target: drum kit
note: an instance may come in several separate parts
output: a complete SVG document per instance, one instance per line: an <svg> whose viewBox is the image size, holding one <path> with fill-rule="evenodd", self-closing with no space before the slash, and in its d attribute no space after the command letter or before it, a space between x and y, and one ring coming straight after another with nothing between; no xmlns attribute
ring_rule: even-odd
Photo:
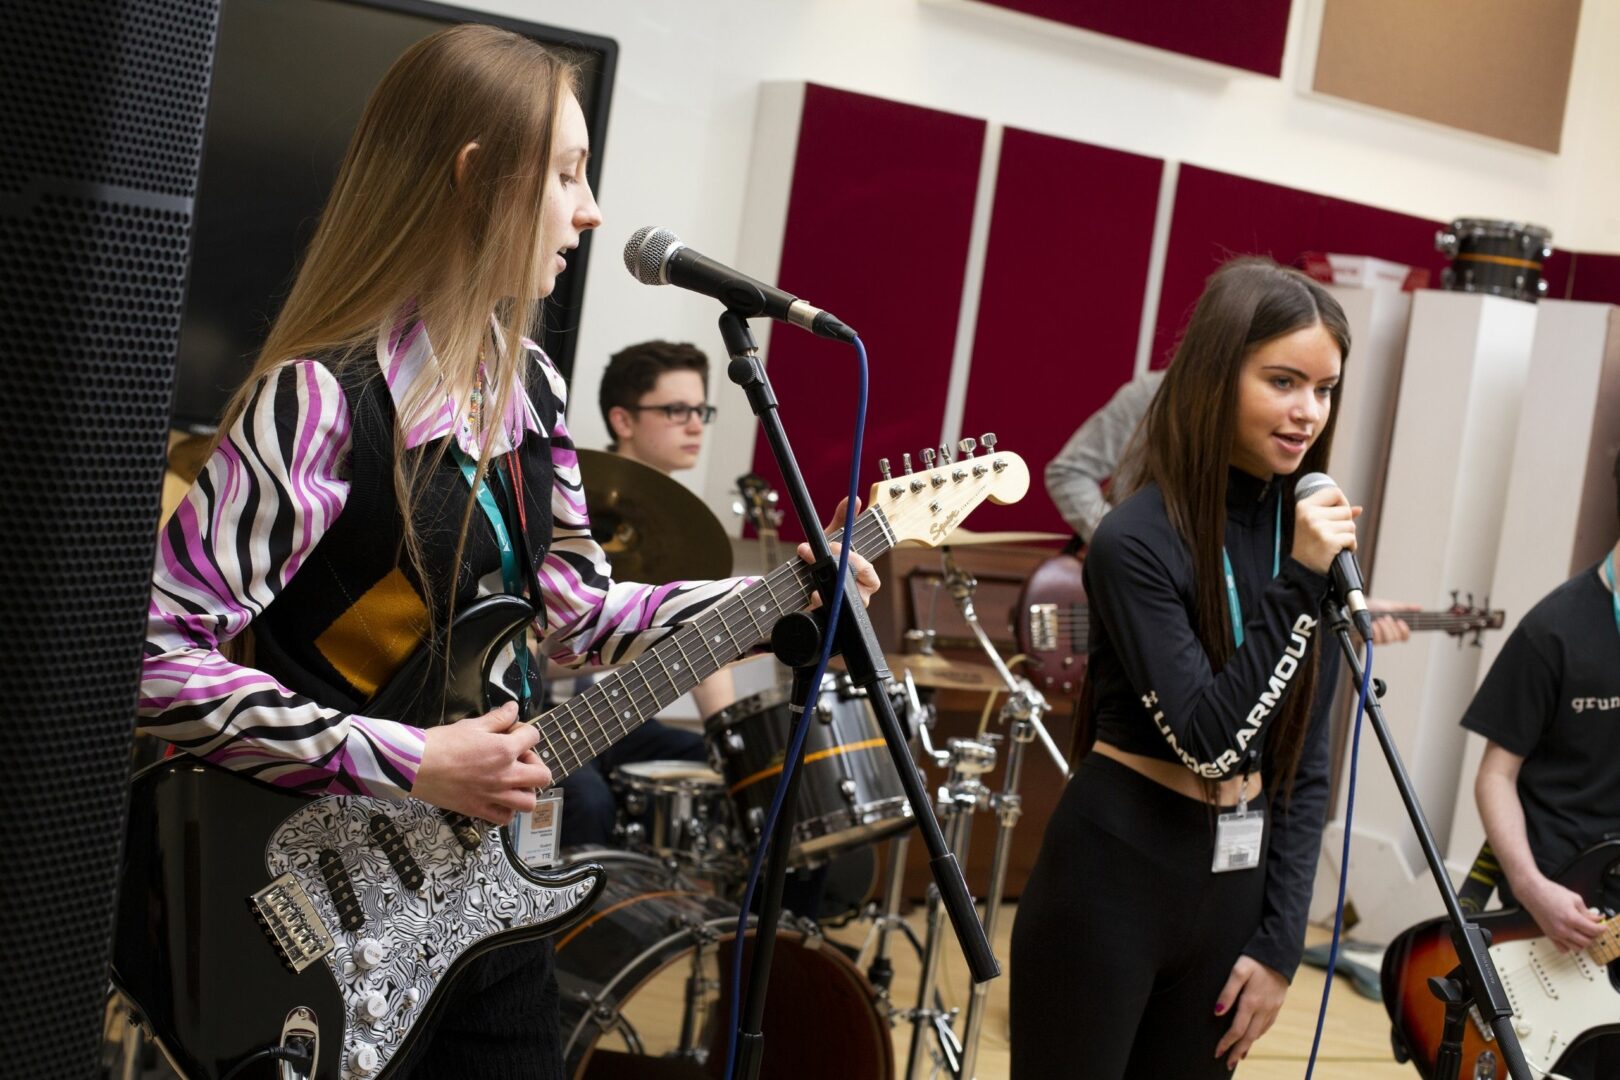
<svg viewBox="0 0 1620 1080"><path fill-rule="evenodd" d="M570 1077L709 1076L724 1059L730 1006L721 988L733 946L742 888L790 738L793 713L786 686L775 686L740 700L704 720L711 769L690 761L647 761L622 765L611 778L620 803L619 849L571 850L563 859L600 861L609 871L607 889L588 919L556 940L566 1062ZM875 865L875 845L889 842L887 879L881 900L860 899L851 911L868 929L859 952L834 945L823 934L824 907L786 917L776 950L764 1028L769 1046L761 1074L767 1077L839 1076L851 1080L891 1080L896 1074L890 1027L905 1022L914 1027L904 1077L913 1080L931 1069L971 1078L989 987L974 987L960 1036L937 988L948 933L938 895L930 885L925 931L919 938L902 919L903 881L912 815L871 707L847 676L830 674L819 695L805 750L789 862L801 871ZM1018 788L1023 749L1039 737L1064 773L1067 768L1041 723L1048 705L1031 683L1008 670L973 613L973 580L956 567L946 546L946 586L988 655L988 665L968 665L925 652L892 657L898 678L890 697L924 760L945 770L936 808L956 859L965 863L973 815L993 812L999 823L983 917L993 936L1020 806ZM599 507L614 507L608 554L618 576L634 563L648 581L698 576L670 553L705 547L692 522L719 525L706 510L649 518L640 509L696 499L672 479L607 455L580 452L582 477L595 522ZM997 763L999 732L934 746L929 734L934 712L922 695L940 687L1006 694L1000 717L1007 726L1004 784L994 791L984 782ZM921 972L916 1003L904 1008L890 1000L891 944L897 931L915 948ZM775 554L774 520L755 518L767 555ZM659 556L644 550L656 535Z"/></svg>

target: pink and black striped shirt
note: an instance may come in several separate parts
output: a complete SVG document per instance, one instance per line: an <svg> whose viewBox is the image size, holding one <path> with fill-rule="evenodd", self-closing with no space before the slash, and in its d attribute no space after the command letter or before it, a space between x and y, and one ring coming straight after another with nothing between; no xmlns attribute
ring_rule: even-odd
<svg viewBox="0 0 1620 1080"><path fill-rule="evenodd" d="M270 371L204 468L206 483L195 484L164 528L157 553L139 705L142 728L218 765L252 771L257 779L305 791L354 790L392 798L406 794L421 762L425 736L420 728L328 707L283 685L269 674L225 658L220 646L242 632L276 597L345 508L352 431L350 409L336 376L318 361L301 358ZM670 630L747 580L691 581L658 586L612 581L610 567L591 533L575 449L564 420L566 384L547 356L531 341L524 341L556 405L551 439L553 536L537 572L549 632L540 649L562 666L631 661ZM465 411L448 393L429 395L427 407L405 418L404 393L416 378L438 378L426 332L415 322L378 339L377 358L412 447L451 436L475 459L481 447ZM527 394L514 393L504 423L494 430L492 454L520 444L526 432L546 434ZM297 439L272 437L294 406ZM480 582L479 595L501 590L498 572Z"/></svg>

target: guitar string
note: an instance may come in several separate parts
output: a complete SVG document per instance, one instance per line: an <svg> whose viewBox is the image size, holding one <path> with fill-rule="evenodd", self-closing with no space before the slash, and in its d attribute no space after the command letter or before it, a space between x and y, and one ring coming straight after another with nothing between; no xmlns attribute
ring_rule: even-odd
<svg viewBox="0 0 1620 1080"><path fill-rule="evenodd" d="M532 723L555 720L553 741L542 728L542 736L554 757L547 760L567 771L578 767L645 720L649 714L725 664L710 644L710 634L719 629L732 644L732 651L720 650L734 659L746 654L747 649L768 637L771 607L780 615L804 605L813 586L807 569L797 562L778 567L757 582L664 637L649 649L646 655ZM874 516L863 515L855 524L855 547L861 551L874 534L885 532ZM739 620L737 629L725 618L728 606L747 616L747 624ZM667 692L661 695L647 673L661 674ZM557 751L559 743L576 759L571 766ZM638 674L644 687L637 691L628 677ZM785 601L776 594L781 584L791 589ZM597 732L593 734L583 722L587 713ZM754 616L756 609L769 616L764 622ZM704 668L702 653L714 667ZM759 601L768 598L771 603L755 608ZM599 714L598 705L608 714L606 720ZM735 603L746 596L747 604ZM567 734L571 723L575 735ZM602 746L595 745L605 735Z"/></svg>
<svg viewBox="0 0 1620 1080"><path fill-rule="evenodd" d="M642 723L655 711L722 667L742 657L759 642L768 639L773 621L807 603L813 585L807 564L797 561L783 564L666 635L631 663L529 723L539 729L547 752L544 760L562 776L580 767ZM871 552L863 550L872 539L885 540L888 531L874 508L859 516L853 529L855 550L870 558L881 553L889 545L877 544ZM720 663L711 643L716 630L732 643L731 659ZM734 626L726 618L727 606L748 618ZM662 697L647 674L659 675L668 692ZM790 588L785 605L777 596L778 587ZM704 672L699 646L714 666ZM631 683L631 675L638 676L644 688L637 690ZM763 609L766 616L764 624L754 615ZM758 605L761 599L770 601L761 609ZM747 604L735 603L748 596ZM594 732L584 723L588 717Z"/></svg>

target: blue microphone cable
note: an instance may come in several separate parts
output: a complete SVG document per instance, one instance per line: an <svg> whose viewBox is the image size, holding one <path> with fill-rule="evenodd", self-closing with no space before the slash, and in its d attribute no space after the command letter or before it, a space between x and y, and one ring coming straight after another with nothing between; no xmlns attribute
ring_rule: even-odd
<svg viewBox="0 0 1620 1080"><path fill-rule="evenodd" d="M1338 887L1333 933L1323 990L1305 1078L1310 1080L1314 1070L1324 1026L1328 1003L1335 975L1342 930L1352 832L1360 738L1365 707L1370 687L1373 664L1373 644L1369 639L1364 644L1364 666L1353 724L1353 733Z"/></svg>
<svg viewBox="0 0 1620 1080"><path fill-rule="evenodd" d="M853 342L859 361L859 397L844 523L837 569L837 584L829 603L822 652L805 700L794 725L781 772L749 871L733 947L730 1006L728 1010L729 1029L725 1080L733 1080L738 1048L738 1016L742 1001L744 945L754 896L770 841L775 831L792 775L799 762L821 684L833 650L842 607L852 542L868 401L868 359L864 345L857 335Z"/></svg>

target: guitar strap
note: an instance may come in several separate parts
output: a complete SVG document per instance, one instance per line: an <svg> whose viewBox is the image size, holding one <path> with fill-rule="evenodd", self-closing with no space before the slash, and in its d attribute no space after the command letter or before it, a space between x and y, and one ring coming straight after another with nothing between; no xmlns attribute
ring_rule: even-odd
<svg viewBox="0 0 1620 1080"><path fill-rule="evenodd" d="M480 482L475 461L456 443L449 448L474 494L476 501L489 522L500 552L503 584L506 594L526 597L543 621L544 610L531 552L521 494L515 496L500 462L493 463L487 474L496 476L496 484ZM529 631L527 625L513 644L520 677L519 702L520 722L527 722L533 695L530 677ZM517 492L522 492L521 469L515 448L502 459L509 462ZM515 512L498 504L492 488L501 494L501 503L515 506Z"/></svg>

